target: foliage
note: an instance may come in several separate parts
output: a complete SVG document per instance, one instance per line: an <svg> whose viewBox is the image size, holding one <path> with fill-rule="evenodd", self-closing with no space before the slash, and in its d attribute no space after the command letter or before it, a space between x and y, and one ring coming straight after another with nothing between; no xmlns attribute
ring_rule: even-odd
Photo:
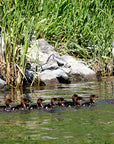
<svg viewBox="0 0 114 144"><path fill-rule="evenodd" d="M16 74L17 82L12 82L16 85L21 84L22 74L24 72L26 60L26 55L29 45L30 40L33 34L35 34L36 38L46 38L49 42L55 46L56 50L63 54L68 53L74 56L83 58L87 59L95 58L93 59L99 61L102 59L103 62L108 63L107 61L112 57L112 42L114 37L113 32L114 19L113 8L113 1L111 0L107 1L107 0L64 0L52 0L54 1L48 0L28 0L30 1L25 0L19 1L21 0L1 0L0 5L0 23L2 27L2 33L4 33L5 41L5 51L4 60L8 69L12 69L16 68L15 71L18 69L20 71ZM20 44L21 48L18 46ZM8 70L7 73L8 76Z"/></svg>

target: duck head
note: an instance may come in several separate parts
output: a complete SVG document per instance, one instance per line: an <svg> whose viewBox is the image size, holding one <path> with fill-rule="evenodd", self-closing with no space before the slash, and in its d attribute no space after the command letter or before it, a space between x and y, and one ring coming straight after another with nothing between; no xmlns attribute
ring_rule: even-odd
<svg viewBox="0 0 114 144"><path fill-rule="evenodd" d="M90 95L90 101L91 103L95 103L94 99L99 97L95 95Z"/></svg>
<svg viewBox="0 0 114 144"><path fill-rule="evenodd" d="M24 107L29 107L29 106L31 102L29 99L25 98L24 97L21 101L21 105Z"/></svg>
<svg viewBox="0 0 114 144"><path fill-rule="evenodd" d="M63 106L63 104L64 98L59 98L58 100L58 104L59 106Z"/></svg>
<svg viewBox="0 0 114 144"><path fill-rule="evenodd" d="M11 99L6 99L5 103L7 107L11 107L11 105L10 105L12 101Z"/></svg>
<svg viewBox="0 0 114 144"><path fill-rule="evenodd" d="M74 102L75 104L78 97L77 93L76 95L75 93L72 97L73 104Z"/></svg>
<svg viewBox="0 0 114 144"><path fill-rule="evenodd" d="M76 105L80 105L80 101L84 98L80 97L77 97L76 101Z"/></svg>
<svg viewBox="0 0 114 144"><path fill-rule="evenodd" d="M55 105L55 101L57 101L57 98L52 98L51 100L51 104L54 105Z"/></svg>
<svg viewBox="0 0 114 144"><path fill-rule="evenodd" d="M42 98L38 98L37 102L38 106L43 107L42 104L43 100L44 101Z"/></svg>

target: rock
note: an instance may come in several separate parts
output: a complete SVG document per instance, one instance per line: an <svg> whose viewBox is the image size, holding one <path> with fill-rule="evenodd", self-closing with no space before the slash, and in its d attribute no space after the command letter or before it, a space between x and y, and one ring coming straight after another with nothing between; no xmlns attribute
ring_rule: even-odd
<svg viewBox="0 0 114 144"><path fill-rule="evenodd" d="M55 51L53 46L50 45L47 41L43 39L38 39L40 40L33 40L31 43L31 47L29 48L28 55L28 60L31 64L31 69L35 75L38 71L41 81L43 81L47 86L48 84L55 85L58 83L69 83L75 81L83 80L85 81L92 80L96 78L96 74L94 71L87 67L84 61L80 61L73 57L69 55L65 55L61 56ZM30 71L29 69L28 71Z"/></svg>
<svg viewBox="0 0 114 144"><path fill-rule="evenodd" d="M29 58L30 61L34 63L35 62L33 61L37 62L41 65L47 62L48 59L50 55L54 54L55 56L59 56L59 55L54 49L54 47L49 44L46 40L42 39L40 39L36 40L34 42L34 39L31 43L31 47L30 47L28 52ZM30 59L31 56L32 59ZM33 60L34 58L34 61Z"/></svg>
<svg viewBox="0 0 114 144"><path fill-rule="evenodd" d="M41 64L41 69L42 71L47 70L53 70L59 68L59 67L56 60L52 59L50 61L42 65Z"/></svg>
<svg viewBox="0 0 114 144"><path fill-rule="evenodd" d="M25 71L25 75L28 82L31 83L32 83L33 79L34 75L33 77L33 72L26 69Z"/></svg>
<svg viewBox="0 0 114 144"><path fill-rule="evenodd" d="M5 81L1 79L0 80L0 89L5 89L5 90L9 89L9 87Z"/></svg>
<svg viewBox="0 0 114 144"><path fill-rule="evenodd" d="M33 40L30 42L30 46L27 53L27 61L25 73L26 78L24 81L24 85L29 84L29 86L32 82L37 83L40 79L40 85L49 85L47 84L55 85L59 83L69 83L75 81L83 80L86 81L86 80L88 81L96 78L96 73L92 70L86 66L86 64L82 61L80 61L73 57L69 55L66 55L60 56L59 53L54 50L54 47L49 44L46 40L42 39L37 39L39 40ZM1 80L0 88L1 88L8 84L6 84L2 81ZM1 38L1 41L3 41L3 38ZM2 48L2 50L4 46L3 44Z"/></svg>
<svg viewBox="0 0 114 144"><path fill-rule="evenodd" d="M59 69L55 69L57 70L46 70L40 73L40 78L42 81L46 83L46 85L49 84L49 83L54 85L58 83L70 83L70 81L68 75L63 71Z"/></svg>
<svg viewBox="0 0 114 144"><path fill-rule="evenodd" d="M32 83L34 85L38 85L38 81L40 86L45 86L46 84L37 76L40 75L36 72L34 72L30 69L31 70L26 69L25 72L26 79L24 79L24 80L23 84L24 82L23 86L28 86Z"/></svg>
<svg viewBox="0 0 114 144"><path fill-rule="evenodd" d="M76 80L88 80L95 79L96 78L96 74L93 70L89 68L82 62L77 60L73 57L68 55L63 55L62 57L68 64L68 65L72 66L69 68L71 69L69 74L71 79Z"/></svg>

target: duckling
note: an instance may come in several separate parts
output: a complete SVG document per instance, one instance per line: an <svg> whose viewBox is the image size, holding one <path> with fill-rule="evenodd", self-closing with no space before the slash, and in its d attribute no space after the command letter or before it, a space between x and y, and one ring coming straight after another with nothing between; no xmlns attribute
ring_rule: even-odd
<svg viewBox="0 0 114 144"><path fill-rule="evenodd" d="M58 101L58 106L63 106L61 107L65 106L63 102L64 100L64 98L59 98Z"/></svg>
<svg viewBox="0 0 114 144"><path fill-rule="evenodd" d="M11 99L6 99L6 101L5 101L5 105L0 106L0 111L10 111L11 107L10 103L13 101ZM6 105L6 106L5 106Z"/></svg>
<svg viewBox="0 0 114 144"><path fill-rule="evenodd" d="M80 101L84 98L80 97L77 97L75 105L77 107L81 106Z"/></svg>
<svg viewBox="0 0 114 144"><path fill-rule="evenodd" d="M82 103L82 106L90 106L94 104L95 104L95 102L94 98L98 98L97 97L96 95L90 95L90 101L88 101L84 103Z"/></svg>
<svg viewBox="0 0 114 144"><path fill-rule="evenodd" d="M42 102L45 101L41 98L38 98L37 103L38 104L34 104L29 107L30 110L36 109L41 108L39 109L43 108Z"/></svg>
<svg viewBox="0 0 114 144"><path fill-rule="evenodd" d="M47 110L54 107L55 105L56 107L55 101L57 101L57 98L51 98L51 104L47 104L43 107L46 108Z"/></svg>
<svg viewBox="0 0 114 144"><path fill-rule="evenodd" d="M41 98L40 97L37 101L38 108L43 108L42 102L45 101Z"/></svg>
<svg viewBox="0 0 114 144"><path fill-rule="evenodd" d="M65 101L64 104L66 107L72 107L76 105L76 100L78 97L78 95L77 94L73 94L72 97L72 101Z"/></svg>
<svg viewBox="0 0 114 144"><path fill-rule="evenodd" d="M51 105L53 106L57 105L55 103L57 100L57 98L52 98L51 101Z"/></svg>
<svg viewBox="0 0 114 144"><path fill-rule="evenodd" d="M31 102L29 99L25 98L24 97L21 101L21 104L17 105L13 107L11 107L12 112L13 111L22 110L28 110L29 106Z"/></svg>

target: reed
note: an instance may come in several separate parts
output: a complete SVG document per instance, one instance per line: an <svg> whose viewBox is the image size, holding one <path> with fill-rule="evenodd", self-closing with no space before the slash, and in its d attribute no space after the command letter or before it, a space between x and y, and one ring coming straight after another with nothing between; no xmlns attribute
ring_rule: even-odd
<svg viewBox="0 0 114 144"><path fill-rule="evenodd" d="M34 21L34 17L31 17L30 14L29 8L29 3L26 3L25 9L23 12L23 5L25 5L25 4L24 0L23 3L18 3L18 1L15 1L12 0L8 1L2 1L0 6L2 7L2 11L3 10L1 15L2 17L1 26L2 24L1 36L4 40L5 46L1 51L2 54L1 61L5 66L3 67L6 67L5 73L3 73L2 68L0 73L5 75L6 82L10 85L16 87L22 86L23 84L23 80L25 77L24 73L25 69L26 61L26 56L28 49L30 41L30 37L32 29L33 21ZM27 10L26 16L22 14L25 13ZM21 9L20 4L22 4L22 8Z"/></svg>
<svg viewBox="0 0 114 144"><path fill-rule="evenodd" d="M25 0L19 1L21 0L2 0L0 3L0 25L2 26L2 30L1 35L4 34L5 44L5 51L2 50L2 62L7 66L6 75L6 79L9 84L17 86L23 83L24 73L27 55L26 56L28 49L30 40L33 33L35 34L36 38L40 38L39 37L47 39L51 44L55 46L56 50L61 54L65 54L68 53L76 57L83 58L87 60L93 59L94 62L93 67L95 67L97 61L99 62L100 68L105 69L105 65L111 61L112 57L112 42L114 37L113 33L114 17L113 10L114 12L113 4L112 0L107 1L97 0L57 0L59 1L53 0L54 1L48 0L28 0L30 1Z"/></svg>

